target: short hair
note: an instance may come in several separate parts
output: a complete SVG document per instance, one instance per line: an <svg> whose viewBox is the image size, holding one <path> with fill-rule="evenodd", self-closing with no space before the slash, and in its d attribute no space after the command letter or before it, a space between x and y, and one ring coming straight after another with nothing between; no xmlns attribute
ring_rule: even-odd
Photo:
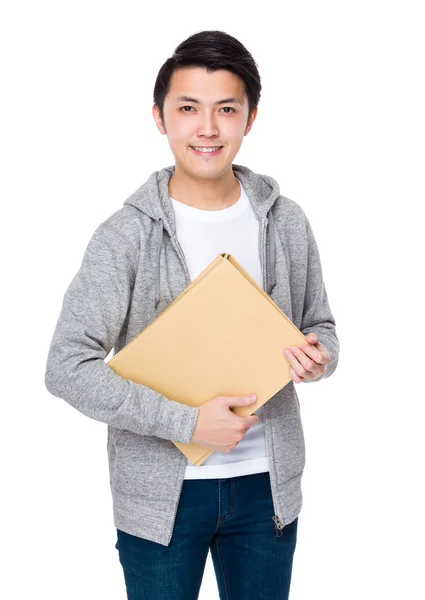
<svg viewBox="0 0 425 600"><path fill-rule="evenodd" d="M249 108L249 118L259 102L261 94L261 82L257 65L249 51L234 37L222 31L216 30L206 30L194 34L179 44L171 57L167 59L160 69L155 82L153 96L154 104L158 107L162 122L164 122L163 114L164 100L169 91L173 72L178 69L196 67L203 67L210 73L220 69L227 70L239 77L244 82Z"/></svg>

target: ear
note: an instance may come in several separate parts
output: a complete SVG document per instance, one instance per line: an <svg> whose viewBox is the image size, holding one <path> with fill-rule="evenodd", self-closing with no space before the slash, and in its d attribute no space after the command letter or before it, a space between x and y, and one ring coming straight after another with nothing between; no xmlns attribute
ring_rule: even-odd
<svg viewBox="0 0 425 600"><path fill-rule="evenodd" d="M152 109L152 114L155 121L157 127L159 131L162 135L166 135L166 130L163 122L161 118L158 106L155 104L153 104Z"/></svg>
<svg viewBox="0 0 425 600"><path fill-rule="evenodd" d="M248 121L246 129L244 135L247 135L250 131L256 118L258 110L258 108L255 108L252 112L251 116Z"/></svg>

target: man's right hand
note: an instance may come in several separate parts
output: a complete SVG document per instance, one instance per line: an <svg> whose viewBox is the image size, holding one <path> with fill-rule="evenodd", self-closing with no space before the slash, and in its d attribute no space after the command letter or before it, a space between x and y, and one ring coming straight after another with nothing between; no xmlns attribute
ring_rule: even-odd
<svg viewBox="0 0 425 600"><path fill-rule="evenodd" d="M231 410L231 406L244 406L256 402L256 397L251 398L250 395L232 397L220 396L203 404L199 408L199 414L191 441L216 451L227 453L234 448L243 438L250 427L259 421L259 417L255 414L243 417L236 414Z"/></svg>

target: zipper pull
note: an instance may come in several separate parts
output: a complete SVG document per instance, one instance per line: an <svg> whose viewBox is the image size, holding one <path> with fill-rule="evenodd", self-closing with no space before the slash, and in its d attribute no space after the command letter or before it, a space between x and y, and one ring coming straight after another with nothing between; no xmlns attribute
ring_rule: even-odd
<svg viewBox="0 0 425 600"><path fill-rule="evenodd" d="M276 535L277 537L281 537L283 534L281 531L283 530L284 526L281 522L278 516L279 515L274 515L272 518L274 522L274 526L276 530Z"/></svg>

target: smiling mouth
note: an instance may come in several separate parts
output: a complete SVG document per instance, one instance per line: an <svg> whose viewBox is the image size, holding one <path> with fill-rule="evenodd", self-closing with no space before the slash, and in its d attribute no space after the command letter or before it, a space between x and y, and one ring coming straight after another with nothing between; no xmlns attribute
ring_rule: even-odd
<svg viewBox="0 0 425 600"><path fill-rule="evenodd" d="M197 155L206 156L217 156L223 147L224 146L221 146L199 147L190 146L190 147Z"/></svg>

